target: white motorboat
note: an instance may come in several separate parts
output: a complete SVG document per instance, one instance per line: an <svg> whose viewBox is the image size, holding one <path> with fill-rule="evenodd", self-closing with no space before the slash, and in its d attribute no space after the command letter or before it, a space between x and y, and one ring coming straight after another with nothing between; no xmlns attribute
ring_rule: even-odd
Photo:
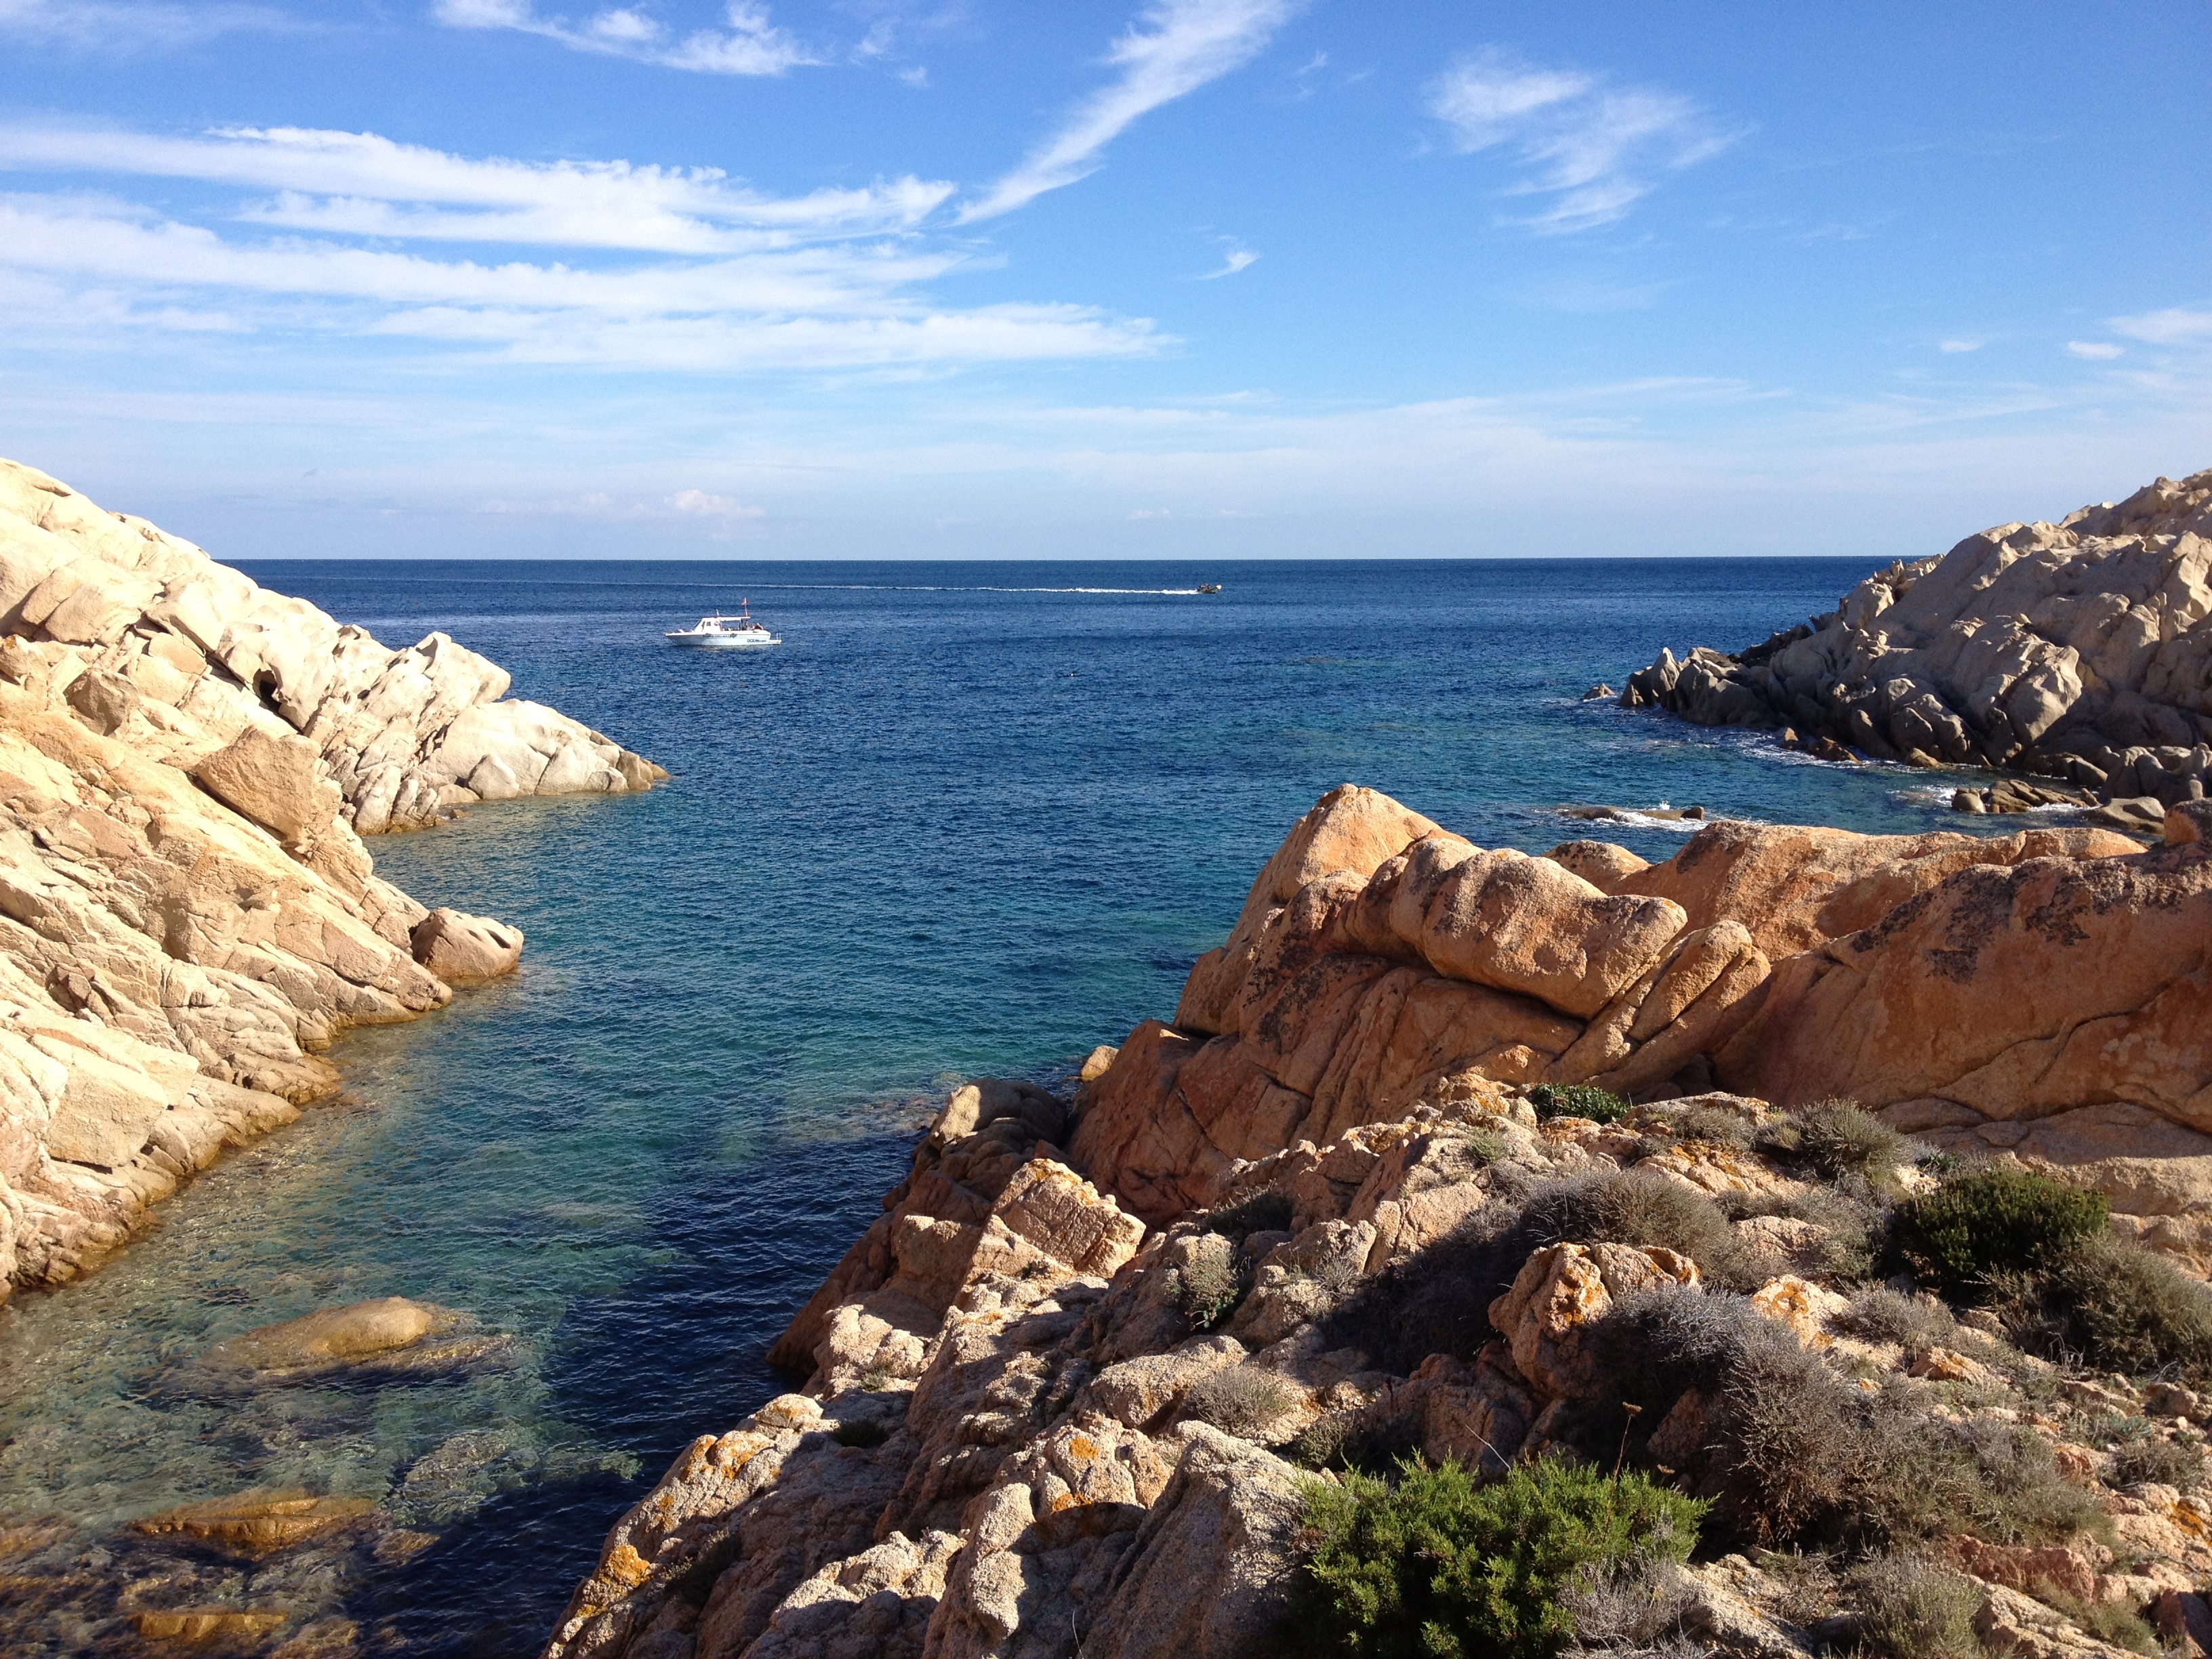
<svg viewBox="0 0 2212 1659"><path fill-rule="evenodd" d="M714 614L702 617L692 629L666 631L664 636L672 645L689 647L732 649L757 648L781 643L765 626L750 617L748 600L735 616Z"/></svg>

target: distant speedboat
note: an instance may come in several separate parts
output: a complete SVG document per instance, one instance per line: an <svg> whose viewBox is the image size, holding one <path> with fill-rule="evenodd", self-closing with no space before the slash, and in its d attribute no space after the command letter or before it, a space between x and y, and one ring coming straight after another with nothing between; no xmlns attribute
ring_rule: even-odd
<svg viewBox="0 0 2212 1659"><path fill-rule="evenodd" d="M1221 585L1217 583L1200 584L1195 590L1198 594L1204 595L1218 594L1223 591Z"/></svg>
<svg viewBox="0 0 2212 1659"><path fill-rule="evenodd" d="M711 649L750 649L781 644L764 625L749 617L749 600L734 617L718 614L704 617L691 629L665 631L664 637L673 646Z"/></svg>

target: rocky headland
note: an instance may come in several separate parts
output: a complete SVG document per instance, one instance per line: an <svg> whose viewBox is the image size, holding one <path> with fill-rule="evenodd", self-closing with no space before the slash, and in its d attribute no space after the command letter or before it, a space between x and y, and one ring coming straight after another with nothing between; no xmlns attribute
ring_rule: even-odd
<svg viewBox="0 0 2212 1659"><path fill-rule="evenodd" d="M2008 1654L2048 1659L2212 1648L2212 1474L2202 1449L2212 1395L2212 803L2177 801L2154 848L2094 828L1899 837L1716 822L1657 866L1604 842L1571 842L1541 857L1477 847L1388 797L1346 785L1321 799L1261 871L1225 944L1197 961L1174 1013L1092 1054L1071 1098L994 1079L956 1091L871 1225L775 1346L797 1388L696 1443L613 1529L545 1650L549 1659L830 1659L835 1656L1231 1659L1283 1653Z"/></svg>
<svg viewBox="0 0 2212 1659"><path fill-rule="evenodd" d="M155 1202L229 1146L289 1121L337 1084L325 1050L346 1027L410 1018L449 1002L453 988L511 970L525 943L520 931L448 908L429 909L374 875L364 834L433 824L466 804L519 795L646 789L665 772L542 704L507 698L507 673L440 633L397 651L302 601L274 593L144 520L105 511L35 468L0 460L0 1292L64 1284L126 1239Z"/></svg>
<svg viewBox="0 0 2212 1659"><path fill-rule="evenodd" d="M1630 678L1620 701L1630 708L1656 706L1700 724L1784 730L1792 745L1841 744L1868 757L1926 767L1985 767L2064 781L2080 804L2118 805L2114 823L2153 832L2165 806L2204 797L2212 762L2212 469L2176 482L2161 477L2122 501L2082 507L2057 525L2006 523L1968 538L1941 556L1894 564L1860 582L1833 610L1731 655L1702 645L1678 660L1670 650ZM2069 799L2002 787L1999 792L1960 791L1963 811L2021 811Z"/></svg>

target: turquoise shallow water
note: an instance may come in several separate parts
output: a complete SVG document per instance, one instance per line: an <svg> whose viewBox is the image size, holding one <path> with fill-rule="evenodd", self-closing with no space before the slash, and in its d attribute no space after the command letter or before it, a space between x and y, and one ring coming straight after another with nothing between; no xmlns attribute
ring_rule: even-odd
<svg viewBox="0 0 2212 1659"><path fill-rule="evenodd" d="M101 1541L118 1522L183 1499L287 1485L374 1498L420 1547L406 1562L328 1551L287 1568L195 1582L200 1593L350 1618L371 1646L457 1656L532 1652L614 1516L690 1437L724 1427L775 1389L763 1348L870 1215L945 1085L980 1072L1054 1077L1143 1017L1169 1012L1190 961L1224 934L1258 865L1316 794L1346 779L1378 786L1480 842L1540 850L1591 830L1555 811L1563 801L1701 804L1717 813L1881 830L1958 829L1942 778L1808 762L1749 733L1705 732L1577 697L1674 645L1745 642L1831 605L1869 567L1850 562L1538 562L1168 566L269 564L251 573L398 644L441 627L513 670L517 692L556 705L670 767L674 784L646 796L484 806L454 828L372 842L381 872L423 900L501 916L531 935L523 972L414 1025L353 1033L339 1047L345 1095L213 1171L163 1209L158 1226L87 1283L0 1313L0 1512L64 1517L95 1579L139 1570ZM173 1364L228 1334L320 1307L390 1293L447 1303L515 1339L508 1362L454 1382L205 1399L174 1387ZM746 596L787 642L757 655L675 652L658 635ZM84 1629L63 1594L9 1639L28 1651L70 1652ZM1682 831L1606 825L1598 833L1663 858Z"/></svg>

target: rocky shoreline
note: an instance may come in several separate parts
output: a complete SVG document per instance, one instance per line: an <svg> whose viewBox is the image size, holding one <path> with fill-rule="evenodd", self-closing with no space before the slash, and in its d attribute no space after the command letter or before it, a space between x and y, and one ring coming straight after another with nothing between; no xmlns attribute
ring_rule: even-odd
<svg viewBox="0 0 2212 1659"><path fill-rule="evenodd" d="M2007 523L1968 538L1939 557L1894 564L1861 582L1832 611L1732 654L1700 644L1679 660L1669 649L1630 678L1620 700L1626 708L1656 707L1699 724L1777 730L1789 746L1841 745L1867 757L1929 768L1979 767L2059 780L2101 804L2112 827L2154 836L2164 807L2204 797L2212 766L2212 469L2176 482L2161 477L2119 503L2082 507L2057 525ZM1995 790L1960 791L1961 811L2009 811L2063 803L2000 783Z"/></svg>
<svg viewBox="0 0 2212 1659"><path fill-rule="evenodd" d="M125 1242L181 1181L335 1089L337 1073L322 1053L346 1027L411 1018L449 1002L454 988L513 969L525 944L520 931L448 908L430 909L375 876L362 835L438 823L465 805L532 793L616 793L649 787L667 775L653 763L544 706L506 697L507 672L439 633L397 652L302 601L276 595L142 519L105 512L44 472L0 460L0 1293L64 1285Z"/></svg>
<svg viewBox="0 0 2212 1659"><path fill-rule="evenodd" d="M1421 1596L1390 1515L1472 1470L1538 1522L1575 1467L1615 1471L1595 1486L1695 1520L1516 1582L1549 1622L1516 1652L2097 1656L2212 1649L2212 1473L2203 1451L2212 1372L2212 804L2178 803L2154 849L2096 829L1904 837L1715 823L1656 866L1606 842L1571 842L1542 858L1477 848L1388 798L1346 785L1315 805L1261 873L1226 944L1198 961L1175 1013L1091 1055L1073 1099L992 1079L956 1091L873 1224L776 1345L799 1388L692 1447L616 1526L545 1650L547 1659L1176 1656L1413 1650ZM1505 1651L1494 1599L1462 1634ZM1470 1543L1466 1573L1507 1571Z"/></svg>

